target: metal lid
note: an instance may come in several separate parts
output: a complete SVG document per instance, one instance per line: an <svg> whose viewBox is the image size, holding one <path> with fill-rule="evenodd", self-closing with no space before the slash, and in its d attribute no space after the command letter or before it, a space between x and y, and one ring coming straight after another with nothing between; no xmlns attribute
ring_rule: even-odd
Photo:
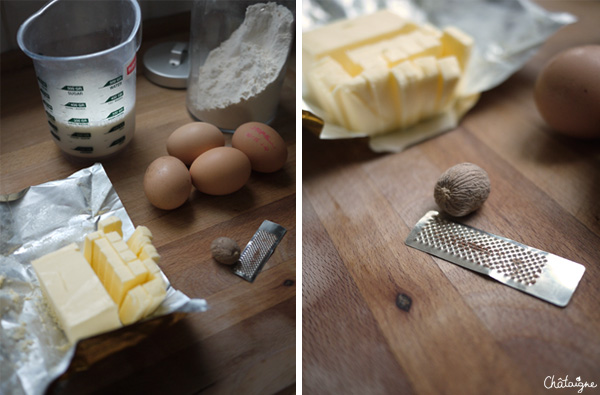
<svg viewBox="0 0 600 395"><path fill-rule="evenodd" d="M188 44L184 42L166 42L154 46L147 50L144 56L143 61L145 69L145 76L152 82L160 86L171 88L186 88L186 85L190 67L188 52Z"/></svg>

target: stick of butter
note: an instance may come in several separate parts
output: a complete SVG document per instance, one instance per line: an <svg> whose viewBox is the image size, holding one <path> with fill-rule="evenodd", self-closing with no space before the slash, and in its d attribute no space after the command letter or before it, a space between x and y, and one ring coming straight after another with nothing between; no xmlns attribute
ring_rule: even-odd
<svg viewBox="0 0 600 395"><path fill-rule="evenodd" d="M98 223L98 231L87 234L84 240L83 251L74 243L32 261L32 265L40 283L43 292L59 324L66 334L71 343L84 338L115 329L134 322L153 313L166 297L166 283L157 264L161 257L151 242L152 235L148 228L139 225L127 243L122 239L121 221L115 217L108 217Z"/></svg>
<svg viewBox="0 0 600 395"><path fill-rule="evenodd" d="M73 343L80 339L119 328L121 324L118 314L118 308L86 260L76 244L71 244L31 262L40 283L43 292L53 311L58 322L66 334L69 341Z"/></svg>
<svg viewBox="0 0 600 395"><path fill-rule="evenodd" d="M148 228L143 226L138 226L127 242L122 241L121 222L108 217L97 232L86 235L84 255L91 258L88 262L98 276L113 300L119 307L119 317L122 323L127 325L151 314L166 297L166 284L159 274L160 270L156 264L160 260L160 256L152 243L152 234Z"/></svg>
<svg viewBox="0 0 600 395"><path fill-rule="evenodd" d="M373 135L411 127L426 119L439 115L454 105L459 96L460 80L466 69L474 42L472 38L457 28L451 26L440 30L429 24L421 26L406 20L390 11L385 10L355 18L332 23L307 32L303 34L303 78L306 83L305 97L321 109L325 120L341 126L350 131Z"/></svg>

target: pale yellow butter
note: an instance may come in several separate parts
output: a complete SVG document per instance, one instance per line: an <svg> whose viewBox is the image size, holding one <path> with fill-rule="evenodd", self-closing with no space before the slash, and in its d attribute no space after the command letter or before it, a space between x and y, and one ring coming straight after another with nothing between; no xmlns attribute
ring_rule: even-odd
<svg viewBox="0 0 600 395"><path fill-rule="evenodd" d="M441 114L454 104L459 96L460 82L468 63L474 42L472 38L456 27L448 27L442 30L428 24L420 26L406 20L388 10L348 20L333 23L303 34L303 72L308 92L304 93L326 114L325 118L349 130L373 135L410 127L425 119Z"/></svg>
<svg viewBox="0 0 600 395"><path fill-rule="evenodd" d="M131 271L121 259L110 243L107 239L102 238L94 242L98 252L97 256L99 259L98 265L102 268L98 271L103 274L99 275L109 293L114 301L119 305L127 292L132 288L137 285L135 277Z"/></svg>
<svg viewBox="0 0 600 395"><path fill-rule="evenodd" d="M70 342L73 343L80 339L115 329L121 326L118 315L118 308L105 289L76 244L72 244L31 262L40 283L41 288L55 315Z"/></svg>
<svg viewBox="0 0 600 395"><path fill-rule="evenodd" d="M119 317L123 324L129 324L149 315L162 303L166 295L166 286L162 278L157 277L150 281L135 287L128 292L119 310Z"/></svg>
<svg viewBox="0 0 600 395"><path fill-rule="evenodd" d="M166 297L166 285L162 277L155 277L154 279L141 285L150 297L150 303L148 304L144 313L144 316L147 316L154 312Z"/></svg>
<svg viewBox="0 0 600 395"><path fill-rule="evenodd" d="M145 289L140 284L128 292L119 310L119 317L122 323L126 325L137 321L143 317L148 307L152 303L152 299Z"/></svg>
<svg viewBox="0 0 600 395"><path fill-rule="evenodd" d="M160 256L157 251L153 244L145 244L142 248L138 256L140 260L151 259L157 263L159 262L160 258Z"/></svg>
<svg viewBox="0 0 600 395"><path fill-rule="evenodd" d="M443 34L441 38L443 50L439 57L455 56L462 71L465 69L469 61L474 42L473 38L455 27L449 26L443 30Z"/></svg>
<svg viewBox="0 0 600 395"><path fill-rule="evenodd" d="M152 234L148 228L143 226L138 226L126 243L116 229L106 233L99 231L94 235L89 237L89 243L92 247L92 266L111 297L119 307L119 317L125 325L136 321L154 311L166 296L166 287L157 263L161 258L152 242ZM105 226L104 231L110 229Z"/></svg>
<svg viewBox="0 0 600 395"><path fill-rule="evenodd" d="M103 219L98 222L98 230L106 234L115 231L122 237L123 236L122 231L122 222L117 216L111 216Z"/></svg>
<svg viewBox="0 0 600 395"><path fill-rule="evenodd" d="M423 74L420 89L420 93L417 99L418 101L418 119L426 119L439 111L436 106L438 99L439 71L436 58L432 56L426 56L414 60L413 64L421 69Z"/></svg>
<svg viewBox="0 0 600 395"><path fill-rule="evenodd" d="M351 77L339 63L335 61L330 57L325 57L318 62L311 73L311 78L306 82L311 85L309 87L313 97L318 98L320 104L329 116L332 122L343 125L347 123L343 108L340 104L336 103L333 89L340 85L351 80Z"/></svg>
<svg viewBox="0 0 600 395"><path fill-rule="evenodd" d="M438 60L437 63L440 76L438 89L439 93L438 100L436 103L437 109L441 111L451 105L455 96L455 89L461 76L461 71L460 66L455 56L450 56Z"/></svg>
<svg viewBox="0 0 600 395"><path fill-rule="evenodd" d="M315 30L304 33L302 37L303 42L302 49L303 72L309 72L314 62L326 56L330 56L340 63L351 75L356 74L352 63L348 62L346 52L355 48L391 38L397 35L409 32L416 29L416 25L387 10L383 10L357 19L338 21Z"/></svg>
<svg viewBox="0 0 600 395"><path fill-rule="evenodd" d="M116 328L124 324L132 323L152 313L166 297L166 284L157 263L161 258L152 242L152 234L147 227L140 226L136 228L131 238L126 242L122 239L121 221L116 217L108 217L98 223L98 231L87 234L84 239L83 253L76 244L72 244L36 260L32 264L38 275L44 293L57 317L59 323L71 341Z"/></svg>
<svg viewBox="0 0 600 395"><path fill-rule="evenodd" d="M153 237L152 233L147 227L143 226L137 226L130 238L127 240L127 244L133 253L138 257L142 247L146 244L151 244Z"/></svg>

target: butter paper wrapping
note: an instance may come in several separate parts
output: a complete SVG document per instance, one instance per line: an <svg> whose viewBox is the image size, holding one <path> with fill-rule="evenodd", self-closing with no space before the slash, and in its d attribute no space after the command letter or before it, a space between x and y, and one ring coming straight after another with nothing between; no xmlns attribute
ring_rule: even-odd
<svg viewBox="0 0 600 395"><path fill-rule="evenodd" d="M86 234L95 230L98 221L109 216L116 216L121 218L124 240L134 232L134 227L101 164L97 164L79 171L67 178L30 187L16 194L0 196L0 394L42 394L50 383L67 371L74 357L78 369L125 347L140 341L158 327L174 320L173 315L180 313L205 311L207 307L203 299L191 299L173 288L163 274L168 286L166 299L152 315L140 323L69 345L65 335L52 319L30 262L34 259L73 242L81 246ZM83 352L76 353L76 347L83 348Z"/></svg>
<svg viewBox="0 0 600 395"><path fill-rule="evenodd" d="M458 27L473 37L475 44L456 105L441 115L421 122L413 127L369 137L369 147L376 152L400 152L408 147L457 127L463 116L476 104L480 94L499 85L522 67L545 41L561 27L575 22L576 18L569 13L548 11L528 0L381 0L302 0L303 11L302 30L307 31L339 19L356 17L387 8L405 18L421 24L427 22L441 28L451 25ZM370 133L351 131L327 121L327 116L303 94L303 125L314 131L321 127L314 120L314 114L322 120L322 129L318 131L320 139L339 139L368 137Z"/></svg>

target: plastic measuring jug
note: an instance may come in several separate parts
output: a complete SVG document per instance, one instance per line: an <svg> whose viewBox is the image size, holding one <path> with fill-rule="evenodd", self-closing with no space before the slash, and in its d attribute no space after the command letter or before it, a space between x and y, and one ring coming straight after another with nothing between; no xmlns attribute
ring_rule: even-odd
<svg viewBox="0 0 600 395"><path fill-rule="evenodd" d="M109 157L120 151L132 140L135 128L136 76L136 54L141 42L141 13L139 4L134 0L83 1L53 0L24 22L20 27L17 36L18 45L33 61L51 136L60 149L70 156L96 159Z"/></svg>

